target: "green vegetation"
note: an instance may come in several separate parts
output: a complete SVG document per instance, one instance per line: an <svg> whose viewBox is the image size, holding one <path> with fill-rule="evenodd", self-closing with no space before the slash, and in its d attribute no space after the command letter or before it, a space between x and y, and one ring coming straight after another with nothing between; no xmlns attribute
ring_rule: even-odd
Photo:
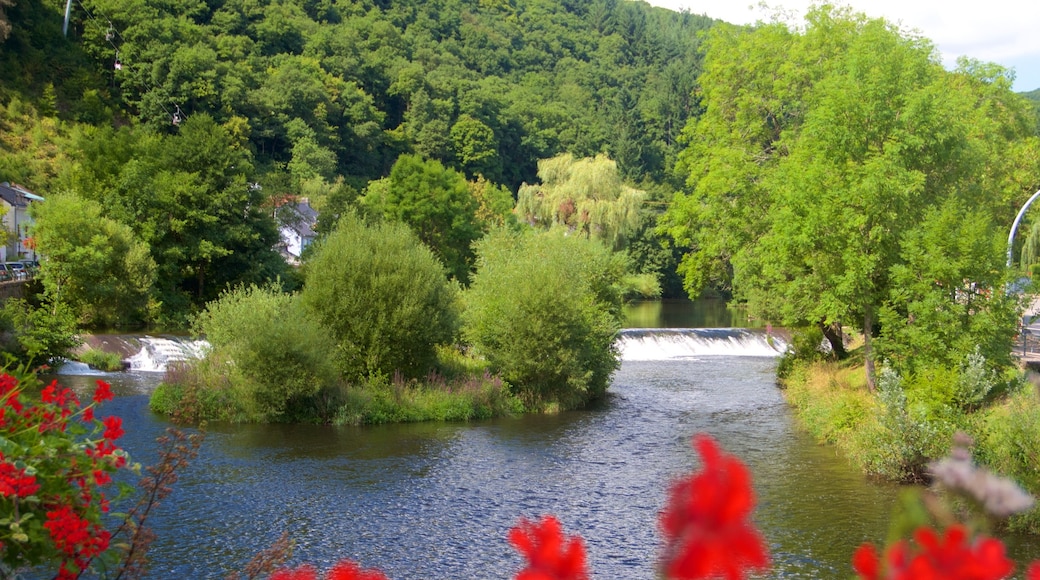
<svg viewBox="0 0 1040 580"><path fill-rule="evenodd" d="M33 228L37 251L46 256L46 265L40 275L47 300L68 304L82 325L103 328L147 320L149 310L149 293L155 278L155 263L150 255L148 246L137 238L130 227L101 215L101 204L68 194L52 196L46 203L33 205L34 217L39 223Z"/></svg>
<svg viewBox="0 0 1040 580"><path fill-rule="evenodd" d="M13 359L16 364L29 368L44 364L53 365L68 357L70 350L79 344L76 332L76 319L74 314L64 303L42 304L34 304L22 299L7 299L0 310L0 350L4 353L5 359Z"/></svg>
<svg viewBox="0 0 1040 580"><path fill-rule="evenodd" d="M795 364L784 383L787 400L793 405L802 424L818 440L835 445L867 474L898 481L922 481L928 462L946 455L952 435L959 430L970 434L975 441L974 458L983 465L1016 481L1032 494L1040 493L1040 481L1035 468L1040 454L1040 400L1035 384L990 374L981 355L971 356L958 370L938 372L922 372L905 380L887 366L880 370L876 394L867 390L860 350L851 357L843 362L825 361ZM1035 509L1008 521L1011 528L1040 533L1040 510Z"/></svg>
<svg viewBox="0 0 1040 580"><path fill-rule="evenodd" d="M108 352L96 349L88 349L77 355L78 360L86 364L92 368L104 371L118 371L123 369L122 360L118 353Z"/></svg>
<svg viewBox="0 0 1040 580"><path fill-rule="evenodd" d="M486 358L492 370L500 373L527 405L536 408L551 406L572 409L602 395L618 362L614 341L620 322L621 292L620 284L625 266L620 257L593 240L550 233L537 235L499 230L478 243L478 266L472 285L466 294L463 333L476 352Z"/></svg>
<svg viewBox="0 0 1040 580"><path fill-rule="evenodd" d="M425 161L417 155L401 155L386 178L371 182L365 190L362 205L372 213L385 219L403 223L412 229L426 246L431 249L445 266L452 277L462 282L467 282L473 261L472 243L483 234L477 215L479 204L462 173L444 167L439 161Z"/></svg>
<svg viewBox="0 0 1040 580"><path fill-rule="evenodd" d="M306 285L300 294L283 293L278 287L244 287L225 293L196 319L196 329L210 340L212 349L203 360L173 368L152 398L152 408L182 420L269 421L312 421L346 423L475 419L532 410L554 410L578 407L604 394L618 361L613 341L618 328L626 261L594 240L570 236L499 229L477 244L478 265L472 286L460 298L457 283L449 281L442 265L405 225L392 222L368 224L352 213L341 217L335 231L323 241L307 265ZM465 303L462 334L468 342L459 344L459 309Z"/></svg>
<svg viewBox="0 0 1040 580"><path fill-rule="evenodd" d="M349 381L377 375L389 376L398 371L408 378L416 378L427 372L434 364L437 345L453 343L458 330L458 286L447 280L444 267L405 225L394 222L382 222L369 226L354 216L343 216L336 230L322 244L308 266L306 283L301 296L303 304L329 332L338 375Z"/></svg>
<svg viewBox="0 0 1040 580"><path fill-rule="evenodd" d="M709 285L728 287L748 305L749 314L790 327L819 326L841 357L844 328L863 334L867 383L874 387L876 363L885 359L900 373L913 372L916 365L949 365L981 347L994 371L1007 365L1017 305L1004 297L1005 271L1001 264L1001 240L1021 203L1038 188L1034 168L1040 148L1029 102L1010 91L1010 76L1002 68L963 59L955 71L945 71L927 40L901 33L893 24L825 5L809 11L803 30L777 22L749 30L719 25L709 36L702 77L705 113L687 127L688 148L680 155L680 168L688 174L689 193L679 194L665 216L672 237L695 248L682 262L690 295Z"/></svg>

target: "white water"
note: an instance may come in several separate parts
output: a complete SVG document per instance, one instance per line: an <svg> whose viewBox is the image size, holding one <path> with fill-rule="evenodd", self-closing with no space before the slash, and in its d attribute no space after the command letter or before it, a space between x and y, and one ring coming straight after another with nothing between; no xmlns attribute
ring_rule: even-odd
<svg viewBox="0 0 1040 580"><path fill-rule="evenodd" d="M165 372L169 363L193 359L202 358L209 347L209 343L203 340L172 339L168 338L144 336L138 339L143 347L138 353L128 359L131 371L150 372Z"/></svg>
<svg viewBox="0 0 1040 580"><path fill-rule="evenodd" d="M624 329L619 334L617 343L623 361L644 361L686 359L704 356L742 356L773 357L780 356L788 347L783 337L745 329L720 328L714 329L656 329ZM168 363L202 358L210 346L208 341L174 337L141 336L134 339L141 347L137 353L126 360L131 371L161 373L166 371ZM107 373L90 369L86 364L69 360L57 372L64 374L91 375L102 375Z"/></svg>
<svg viewBox="0 0 1040 580"><path fill-rule="evenodd" d="M710 356L741 356L774 357L782 355L787 349L787 343L782 337L744 329L625 329L620 332L617 342L623 361L640 361L669 360Z"/></svg>

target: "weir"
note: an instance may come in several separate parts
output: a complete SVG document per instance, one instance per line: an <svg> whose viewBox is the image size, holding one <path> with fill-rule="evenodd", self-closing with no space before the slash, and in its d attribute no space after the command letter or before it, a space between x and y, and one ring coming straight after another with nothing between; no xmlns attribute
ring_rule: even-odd
<svg viewBox="0 0 1040 580"><path fill-rule="evenodd" d="M209 347L209 343L203 340L193 340L185 338L153 337L145 336L138 339L141 344L141 349L134 355L128 358L129 370L144 372L165 372L169 363L201 358Z"/></svg>
<svg viewBox="0 0 1040 580"><path fill-rule="evenodd" d="M623 361L673 360L709 356L741 356L774 357L782 355L787 349L787 341L781 336L763 331L738 328L689 328L685 329L623 329L619 334L617 342Z"/></svg>

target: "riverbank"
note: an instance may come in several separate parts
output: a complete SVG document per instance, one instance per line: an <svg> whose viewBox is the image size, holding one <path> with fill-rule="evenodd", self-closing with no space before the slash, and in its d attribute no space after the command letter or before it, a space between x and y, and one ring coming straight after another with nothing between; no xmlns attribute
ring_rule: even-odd
<svg viewBox="0 0 1040 580"><path fill-rule="evenodd" d="M801 424L818 442L834 445L867 475L885 480L903 482L924 482L927 462L947 454L954 433L960 430L970 434L975 442L973 456L978 463L1013 479L1035 496L1040 494L1040 394L1035 384L1022 378L994 392L978 405L959 406L953 399L949 376L927 375L905 382L893 373L881 372L877 392L871 393L867 388L862 361L853 360L840 362L822 361L795 364L781 383L787 400ZM1013 518L1007 523L1011 529L1040 533L1040 509Z"/></svg>

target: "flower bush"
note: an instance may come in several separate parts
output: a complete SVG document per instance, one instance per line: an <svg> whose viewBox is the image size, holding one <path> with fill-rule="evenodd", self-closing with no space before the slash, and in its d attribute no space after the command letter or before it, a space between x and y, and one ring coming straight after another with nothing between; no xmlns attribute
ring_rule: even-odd
<svg viewBox="0 0 1040 580"><path fill-rule="evenodd" d="M58 563L57 578L76 578L97 558L109 548L111 535L101 521L112 500L106 493L115 472L128 466L128 456L115 442L124 434L121 418L114 416L99 418L95 412L97 406L113 397L110 385L99 380L91 400L83 405L75 393L52 382L40 391L38 401L29 397L25 390L35 391L40 385L32 375L15 376L4 372L0 377L0 576L6 577L18 569L48 563Z"/></svg>

